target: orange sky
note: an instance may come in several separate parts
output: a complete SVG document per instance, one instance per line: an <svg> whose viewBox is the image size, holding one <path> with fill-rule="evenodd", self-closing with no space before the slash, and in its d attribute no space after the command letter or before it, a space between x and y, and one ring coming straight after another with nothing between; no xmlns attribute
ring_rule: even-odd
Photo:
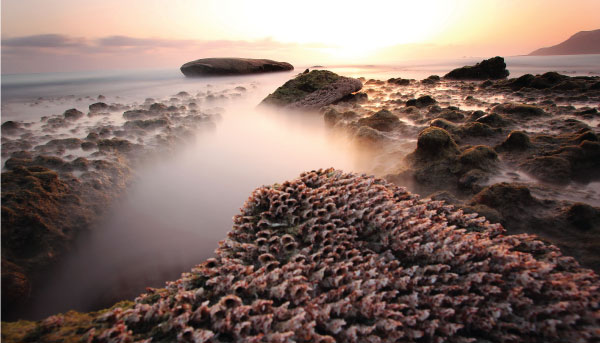
<svg viewBox="0 0 600 343"><path fill-rule="evenodd" d="M255 0L251 1L149 0L2 0L2 73L99 69L169 67L200 57L226 56L263 57L284 60L299 64L364 63L389 63L405 59L458 57L526 54L538 48L559 43L578 31L600 29L600 0L497 0L347 1L304 0L300 2Z"/></svg>

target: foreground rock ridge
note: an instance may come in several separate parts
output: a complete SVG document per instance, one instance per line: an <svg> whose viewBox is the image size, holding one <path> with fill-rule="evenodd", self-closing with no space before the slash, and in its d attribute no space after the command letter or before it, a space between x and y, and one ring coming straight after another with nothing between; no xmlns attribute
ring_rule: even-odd
<svg viewBox="0 0 600 343"><path fill-rule="evenodd" d="M206 76L229 75L237 75L294 70L293 66L286 62L279 62L267 59L232 58L205 58L185 63L180 69L185 76Z"/></svg>
<svg viewBox="0 0 600 343"><path fill-rule="evenodd" d="M573 258L564 256L556 247L546 244L527 234L505 236L501 225L493 224L476 214L466 214L441 201L425 200L381 179L327 169L304 173L297 179L255 190L234 219L233 229L219 245L215 258L209 259L163 289L152 289L135 299L135 304L106 311L77 331L86 342L389 342L584 342L600 339L600 297L598 276L590 270L581 268ZM61 330L66 318L59 314L42 322L28 334L37 339Z"/></svg>

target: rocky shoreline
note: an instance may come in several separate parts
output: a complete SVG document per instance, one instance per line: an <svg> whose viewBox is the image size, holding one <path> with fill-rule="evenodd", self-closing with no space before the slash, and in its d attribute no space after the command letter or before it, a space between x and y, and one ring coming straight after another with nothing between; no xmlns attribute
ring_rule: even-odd
<svg viewBox="0 0 600 343"><path fill-rule="evenodd" d="M329 170L306 173L299 179L255 191L235 221L233 230L217 250L217 258L201 264L183 278L102 313L57 315L40 322L3 323L3 341L72 336L92 342L162 340L212 342L251 339L258 341L382 341L397 334L412 342L428 336L431 340L467 341L471 338L488 340L583 341L598 338L598 277L600 270L600 112L600 77L570 77L553 72L507 79L508 70L480 71L476 68L504 68L497 58L491 63L482 63L442 77L434 75L420 81L398 78L386 80L347 79L325 71L306 71L265 99L267 105L319 112L332 131L349 136L358 148L364 149L373 162L372 173L385 177L385 181ZM65 219L60 214L79 210L82 224L97 218L99 209L125 189L142 151L179 142L196 124L212 123L216 114L188 114L192 99L183 93L177 105L150 102L124 112L125 121L110 128L99 126L83 140L46 140L44 144L30 143L26 123L3 123L3 154L8 154L2 179L2 216L17 228L29 225L32 217ZM449 288L477 277L481 286L478 309L456 305L451 314L427 302L432 295L421 282L426 274L442 278L451 274ZM60 255L67 248L42 246L25 258L5 247L5 227L3 223L3 314L6 294L19 294L28 280L27 263L36 263L34 256ZM83 229L68 221L44 222L48 242L70 242L71 235ZM446 253L452 244L482 248L476 252L460 251L465 260L453 265L454 255L425 265L416 262ZM413 238L399 232L386 238L399 219L428 222ZM71 145L98 151L98 159L52 158L44 154L64 155ZM84 115L70 110L63 115L45 119L43 125L71 125ZM441 241L428 236L442 229L452 242L429 251L428 245ZM359 281L352 270L365 272L361 263L371 263L375 271ZM444 296L470 296L469 290L439 291ZM399 287L397 276L414 269L404 280L415 288ZM377 292L383 276L394 285L391 290ZM31 196L51 204L39 209L31 205ZM415 248L420 259L395 254ZM134 143L157 129L156 140ZM347 303L339 303L357 289L361 293ZM31 241L6 231L17 243ZM331 218L329 209L349 208ZM88 117L106 107L94 104ZM423 201L394 184L423 195ZM355 281L375 289L352 288ZM354 249L368 255L345 256ZM15 293L4 292L5 284L14 286ZM378 269L380 259L393 267ZM573 292L560 285L577 283ZM18 335L4 334L25 326ZM33 190L22 196L22 184ZM478 312L477 323L466 320ZM405 303L409 307L387 308ZM33 210L31 217L18 217ZM317 308L330 308L325 315Z"/></svg>
<svg viewBox="0 0 600 343"><path fill-rule="evenodd" d="M404 341L467 342L476 341L583 342L598 339L599 279L591 270L581 268L573 258L563 256L557 248L526 234L506 236L502 227L474 214L466 214L443 201L425 200L383 180L329 169L303 173L299 178L255 190L234 219L233 229L219 245L215 257L203 262L163 289L150 289L132 302L118 304L109 310L87 314L70 313L50 317L38 323L22 322L3 324L3 341L34 341L65 338L88 342L230 342L387 342Z"/></svg>
<svg viewBox="0 0 600 343"><path fill-rule="evenodd" d="M68 109L61 115L42 117L39 122L27 122L7 121L2 124L2 157L5 165L2 174L2 311L4 319L16 318L20 310L28 306L31 296L45 280L39 279L43 271L53 266L72 246L77 237L88 230L125 191L135 179L136 169L147 161L170 153L193 141L202 131L214 129L223 109L217 106L218 101L241 96L246 89L238 85L219 94L200 93L192 95L182 91L161 102L148 97L142 104L107 103L100 101L90 104L88 114L75 109ZM54 100L36 100L37 107Z"/></svg>
<svg viewBox="0 0 600 343"><path fill-rule="evenodd" d="M526 75L513 79L456 81L434 75L420 81L395 78L387 81L366 80L360 97L355 94L353 99L321 108L325 122L334 130L350 135L360 147L368 146L377 157L374 172L384 176L387 180L425 196L451 203L469 213L474 212L484 215L492 221L502 223L510 234L527 233L535 234L555 245L587 267L600 272L600 207L600 145L598 137L600 133L600 77L570 77L553 72L540 75Z"/></svg>

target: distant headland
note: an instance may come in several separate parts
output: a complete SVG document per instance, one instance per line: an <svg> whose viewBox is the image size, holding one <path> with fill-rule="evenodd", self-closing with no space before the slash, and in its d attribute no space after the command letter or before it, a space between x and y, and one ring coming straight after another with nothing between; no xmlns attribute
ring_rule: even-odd
<svg viewBox="0 0 600 343"><path fill-rule="evenodd" d="M558 55L596 54L600 54L600 29L589 31L581 31L575 34L565 41L559 44L549 47L541 48L534 51L529 54L531 56Z"/></svg>

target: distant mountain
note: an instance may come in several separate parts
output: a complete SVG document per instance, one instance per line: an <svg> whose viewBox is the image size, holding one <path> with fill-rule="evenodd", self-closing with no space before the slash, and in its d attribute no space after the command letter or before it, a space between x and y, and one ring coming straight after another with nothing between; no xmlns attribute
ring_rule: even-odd
<svg viewBox="0 0 600 343"><path fill-rule="evenodd" d="M588 54L600 54L600 29L596 30L588 31L581 31L575 34L565 41L559 44L549 47L541 48L530 53L529 55L535 55L539 56L544 55L565 55Z"/></svg>

